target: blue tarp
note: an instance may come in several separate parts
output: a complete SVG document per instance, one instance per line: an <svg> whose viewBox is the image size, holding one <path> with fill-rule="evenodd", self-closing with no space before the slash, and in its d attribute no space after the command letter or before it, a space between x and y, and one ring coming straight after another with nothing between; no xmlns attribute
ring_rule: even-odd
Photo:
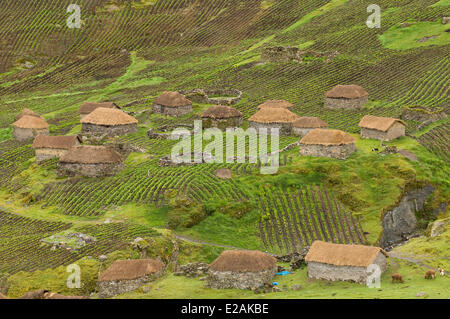
<svg viewBox="0 0 450 319"><path fill-rule="evenodd" d="M287 275L291 273L288 271L284 271L276 273L276 275Z"/></svg>
<svg viewBox="0 0 450 319"><path fill-rule="evenodd" d="M278 282L273 282L272 284L276 286L278 286Z"/></svg>

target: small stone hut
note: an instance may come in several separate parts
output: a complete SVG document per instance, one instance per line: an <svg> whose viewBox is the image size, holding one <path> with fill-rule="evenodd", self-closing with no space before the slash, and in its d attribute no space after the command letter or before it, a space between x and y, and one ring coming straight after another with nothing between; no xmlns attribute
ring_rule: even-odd
<svg viewBox="0 0 450 319"><path fill-rule="evenodd" d="M138 121L133 117L120 110L111 108L103 108L101 107L96 109L84 118L81 120L82 126L82 134L87 135L92 135L96 136L100 135L117 136L124 135L130 133L136 132L138 129L137 125Z"/></svg>
<svg viewBox="0 0 450 319"><path fill-rule="evenodd" d="M257 288L267 284L271 283L274 276L277 270L277 260L273 257L265 253L259 251L227 250L222 252L218 258L211 263L208 270L207 287L218 289L234 288L241 289L248 289Z"/></svg>
<svg viewBox="0 0 450 319"><path fill-rule="evenodd" d="M39 118L43 118L40 115L33 111L27 108L25 108L15 117L15 121L17 121L24 116L34 116Z"/></svg>
<svg viewBox="0 0 450 319"><path fill-rule="evenodd" d="M13 123L14 132L14 136L17 140L21 141L36 137L38 135L49 135L49 124L45 120L40 117L27 115L23 115L20 119Z"/></svg>
<svg viewBox="0 0 450 319"><path fill-rule="evenodd" d="M81 144L81 140L79 136L58 136L38 135L33 142L32 147L35 151L36 159L37 162L56 157L60 157L66 153L70 149Z"/></svg>
<svg viewBox="0 0 450 319"><path fill-rule="evenodd" d="M171 116L176 116L176 117L185 115L192 112L192 102L183 95L178 92L164 92L158 97L154 100L153 108L153 112Z"/></svg>
<svg viewBox="0 0 450 319"><path fill-rule="evenodd" d="M258 106L258 109L265 108L265 107L274 108L285 108L289 110L291 110L294 105L291 103L285 100L269 100L265 102Z"/></svg>
<svg viewBox="0 0 450 319"><path fill-rule="evenodd" d="M301 117L293 123L293 134L300 136L304 136L314 129L317 128L328 128L328 124L324 121L317 117Z"/></svg>
<svg viewBox="0 0 450 319"><path fill-rule="evenodd" d="M285 108L277 108L266 107L262 108L248 119L249 123L249 127L253 127L258 131L262 128L268 128L267 133L270 134L270 129L275 128L279 128L280 135L288 135L292 134L292 126L295 121L298 120L299 116Z"/></svg>
<svg viewBox="0 0 450 319"><path fill-rule="evenodd" d="M384 141L390 141L402 136L405 136L406 123L401 120L393 118L387 117L380 117L369 115L365 115L361 120L359 124L361 131L360 135L364 138L374 139L378 139Z"/></svg>
<svg viewBox="0 0 450 319"><path fill-rule="evenodd" d="M117 260L104 272L103 272L99 278L99 298L109 298L127 292L132 291L162 275L164 271L165 265L161 261L153 259L140 259L136 260Z"/></svg>
<svg viewBox="0 0 450 319"><path fill-rule="evenodd" d="M320 241L314 241L309 250L305 258L308 265L308 278L321 279L332 281L351 281L359 283L365 283L368 276L373 270L367 268L372 264L378 265L383 273L387 268L387 259L388 255L382 248L371 246L337 244Z"/></svg>
<svg viewBox="0 0 450 319"><path fill-rule="evenodd" d="M368 92L361 87L357 85L337 85L329 91L325 93L325 108L332 109L359 109L368 102Z"/></svg>
<svg viewBox="0 0 450 319"><path fill-rule="evenodd" d="M121 109L118 105L113 102L84 102L81 106L79 110L80 117L81 121L84 118L96 109L100 107L105 108L117 109Z"/></svg>
<svg viewBox="0 0 450 319"><path fill-rule="evenodd" d="M327 157L341 159L345 159L351 154L356 151L355 138L348 133L338 130L318 129L314 129L302 138L299 143L300 147L300 155L318 157Z"/></svg>
<svg viewBox="0 0 450 319"><path fill-rule="evenodd" d="M58 164L58 173L62 176L77 176L77 175L89 177L110 176L115 174L124 167L123 158L119 153L114 150L104 146L99 146L81 145L72 148L61 157Z"/></svg>
<svg viewBox="0 0 450 319"><path fill-rule="evenodd" d="M230 106L214 105L209 108L203 112L201 116L202 120L202 124L203 128L216 127L224 131L227 128L239 127L242 123L243 119L242 113L236 109Z"/></svg>

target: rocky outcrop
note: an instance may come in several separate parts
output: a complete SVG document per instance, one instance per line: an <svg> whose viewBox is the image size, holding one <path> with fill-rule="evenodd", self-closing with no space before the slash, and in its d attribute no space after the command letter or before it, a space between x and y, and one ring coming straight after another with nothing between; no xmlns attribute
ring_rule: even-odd
<svg viewBox="0 0 450 319"><path fill-rule="evenodd" d="M389 249L394 245L398 244L406 240L415 234L417 229L417 222L416 213L422 210L425 202L429 195L433 193L434 189L430 184L420 189L410 192L404 196L398 205L391 210L385 213L382 222L383 231L379 242L379 246L385 249Z"/></svg>

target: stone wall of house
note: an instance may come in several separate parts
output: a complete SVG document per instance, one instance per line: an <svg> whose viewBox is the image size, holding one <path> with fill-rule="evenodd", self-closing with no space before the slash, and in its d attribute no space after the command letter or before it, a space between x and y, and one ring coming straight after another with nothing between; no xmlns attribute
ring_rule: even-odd
<svg viewBox="0 0 450 319"><path fill-rule="evenodd" d="M365 128L361 128L360 136L363 138L372 139L377 139L381 140L386 141L387 136L387 132L383 132L378 130Z"/></svg>
<svg viewBox="0 0 450 319"><path fill-rule="evenodd" d="M14 138L17 140L21 141L36 137L36 136L40 134L43 135L49 135L49 130L48 128L42 129L30 129L14 127Z"/></svg>
<svg viewBox="0 0 450 319"><path fill-rule="evenodd" d="M206 288L224 289L231 288L243 289L247 289L258 288L264 286L264 284L270 284L277 270L277 266L275 268L258 272L241 272L221 271L217 271L209 269L208 274Z"/></svg>
<svg viewBox="0 0 450 319"><path fill-rule="evenodd" d="M239 127L242 123L243 120L242 117L232 117L234 118L220 119L202 118L202 127L205 128L216 127L225 132L226 128L230 128Z"/></svg>
<svg viewBox="0 0 450 319"><path fill-rule="evenodd" d="M390 141L399 137L404 136L405 136L405 127L403 124L399 123L395 123L389 130L385 132L373 129L365 128L361 128L361 137L366 138L373 139L377 139L385 141Z"/></svg>
<svg viewBox="0 0 450 319"><path fill-rule="evenodd" d="M355 144L333 145L329 146L323 145L317 145L301 144L300 142L300 155L306 156L321 157L327 157L341 159L345 159L357 150Z"/></svg>
<svg viewBox="0 0 450 319"><path fill-rule="evenodd" d="M138 288L147 283L162 275L163 271L161 271L153 275L150 275L130 280L126 280L106 281L99 282L99 298L110 298L114 296L138 289Z"/></svg>
<svg viewBox="0 0 450 319"><path fill-rule="evenodd" d="M179 117L192 112L192 105L181 106L177 107L167 107L162 105L154 104L152 108L153 112L156 113L160 113L165 115Z"/></svg>
<svg viewBox="0 0 450 319"><path fill-rule="evenodd" d="M37 161L38 162L49 159L57 157L59 158L60 157L68 151L65 149L59 149L45 148L41 148L39 149L35 149L36 162Z"/></svg>
<svg viewBox="0 0 450 319"><path fill-rule="evenodd" d="M279 128L279 134L282 135L291 135L292 133L292 123L261 123L257 122L249 121L249 127L253 127L254 128L259 132L260 127L261 128L267 128L267 134L270 134L270 129L273 128Z"/></svg>
<svg viewBox="0 0 450 319"><path fill-rule="evenodd" d="M65 163L59 162L57 171L59 176L80 176L93 177L110 176L114 175L124 167L124 163L113 163L91 164Z"/></svg>
<svg viewBox="0 0 450 319"><path fill-rule="evenodd" d="M405 135L405 129L406 131L405 125L397 122L395 123L394 123L388 131L386 136L388 141L390 141Z"/></svg>
<svg viewBox="0 0 450 319"><path fill-rule="evenodd" d="M339 98L325 98L325 108L332 109L358 109L362 108L362 106L368 102L368 96L353 99Z"/></svg>
<svg viewBox="0 0 450 319"><path fill-rule="evenodd" d="M314 262L308 262L308 277L315 279L320 279L332 281L350 281L360 283L366 283L367 275L368 277L367 267L343 266L338 266L329 264ZM374 260L373 264L377 264L380 268L381 272L385 271L387 267L386 257L380 252Z"/></svg>
<svg viewBox="0 0 450 319"><path fill-rule="evenodd" d="M138 128L136 123L132 124L120 125L108 126L98 125L87 123L82 123L82 135L92 135L97 136L105 134L109 136L118 136L127 134L137 132Z"/></svg>
<svg viewBox="0 0 450 319"><path fill-rule="evenodd" d="M293 127L293 134L298 136L302 136L302 137L309 133L309 132L314 129L312 128L303 128Z"/></svg>

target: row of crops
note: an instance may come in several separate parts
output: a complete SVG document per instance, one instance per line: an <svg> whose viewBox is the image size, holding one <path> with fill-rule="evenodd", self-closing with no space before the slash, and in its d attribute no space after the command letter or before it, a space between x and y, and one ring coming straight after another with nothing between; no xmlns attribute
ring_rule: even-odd
<svg viewBox="0 0 450 319"><path fill-rule="evenodd" d="M450 147L449 143L450 137L449 130L450 132L450 124L446 123L438 126L434 128L428 132L422 135L417 139L419 143L425 147L429 151L447 161L450 161Z"/></svg>
<svg viewBox="0 0 450 319"><path fill-rule="evenodd" d="M347 212L326 187L313 186L305 187L301 189L282 191L278 190L265 193L260 199L260 204L263 214L258 225L260 237L267 250L285 253L299 252L303 247L311 245L314 240L320 240L337 243L348 244L368 244L359 222L351 214Z"/></svg>
<svg viewBox="0 0 450 319"><path fill-rule="evenodd" d="M96 225L79 226L72 231L83 233L94 237L96 241L86 245L76 250L69 250L62 248L51 250L51 246L42 242L41 239L46 238L59 232L69 229L73 226L68 223L44 221L21 216L0 209L0 273L5 273L12 274L19 271L28 271L41 270L49 268L54 268L61 265L68 265L85 256L97 257L103 254L107 254L116 250L124 247L135 238L141 236L152 236L156 234L151 228L122 223L115 223Z"/></svg>

